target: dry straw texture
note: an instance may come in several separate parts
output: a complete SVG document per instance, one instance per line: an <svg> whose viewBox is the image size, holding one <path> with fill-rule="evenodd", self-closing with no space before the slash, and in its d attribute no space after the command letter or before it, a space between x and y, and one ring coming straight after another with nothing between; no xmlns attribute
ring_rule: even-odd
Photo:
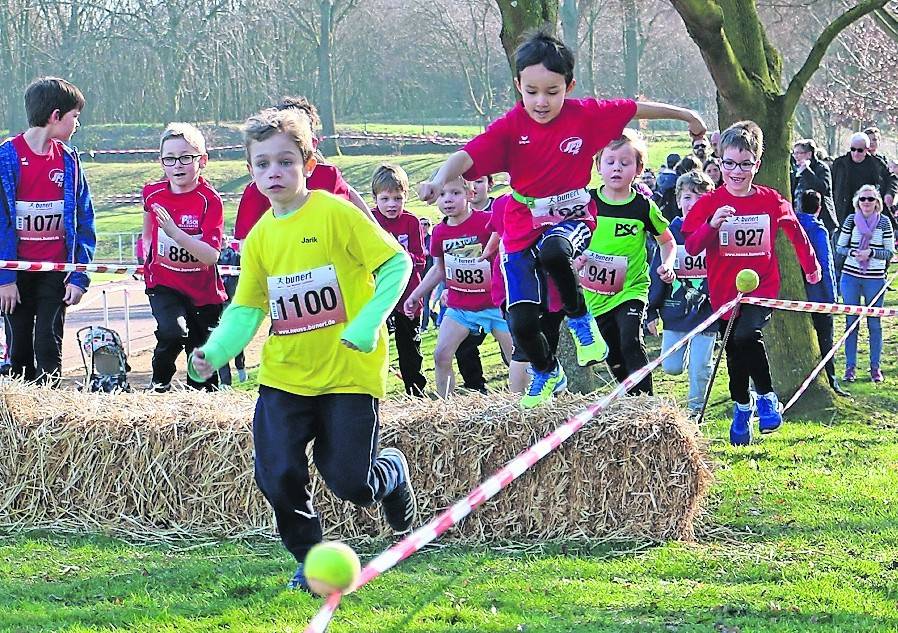
<svg viewBox="0 0 898 633"><path fill-rule="evenodd" d="M230 537L274 533L273 516L253 481L251 422L255 395L247 393L87 394L7 383L0 385L0 526L102 532L149 540L177 537ZM656 398L623 398L445 537L473 541L606 538L692 539L693 524L705 498L711 477L706 446L697 429L671 403ZM398 445L408 456L417 493L420 520L426 520L461 497L515 455L590 402L586 396L567 396L553 406L523 413L509 394L459 396L449 401L399 400L382 403L382 446ZM317 509L331 538L347 538L383 535L385 526L377 509L359 509L333 498L316 480Z"/></svg>

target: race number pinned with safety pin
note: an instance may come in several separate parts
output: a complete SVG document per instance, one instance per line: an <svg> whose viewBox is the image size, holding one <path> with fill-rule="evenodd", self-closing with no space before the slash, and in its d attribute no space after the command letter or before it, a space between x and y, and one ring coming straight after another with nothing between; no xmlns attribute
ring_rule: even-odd
<svg viewBox="0 0 898 633"><path fill-rule="evenodd" d="M347 321L345 306L333 264L289 275L268 277L268 286L272 332L277 335L294 334L327 327Z"/></svg>
<svg viewBox="0 0 898 633"><path fill-rule="evenodd" d="M444 255L446 282L448 287L456 291L466 293L488 293L491 288L491 264L489 260L478 261L476 257L464 257L447 254Z"/></svg>
<svg viewBox="0 0 898 633"><path fill-rule="evenodd" d="M706 258L705 250L694 256L687 253L684 245L677 245L676 257L673 268L677 278L684 279L703 279L707 277Z"/></svg>
<svg viewBox="0 0 898 633"><path fill-rule="evenodd" d="M765 214L757 215L731 216L721 224L718 235L720 253L725 256L748 256L769 255L771 251L771 235L770 216Z"/></svg>
<svg viewBox="0 0 898 633"><path fill-rule="evenodd" d="M591 198L589 191L584 188L573 190L553 196L532 199L531 211L534 228L541 228L569 220L582 220L586 219Z"/></svg>
<svg viewBox="0 0 898 633"><path fill-rule="evenodd" d="M628 263L628 257L619 255L606 255L587 250L583 253L587 258L586 263L579 273L580 283L583 288L602 295L613 295L618 293L622 290L627 273Z"/></svg>

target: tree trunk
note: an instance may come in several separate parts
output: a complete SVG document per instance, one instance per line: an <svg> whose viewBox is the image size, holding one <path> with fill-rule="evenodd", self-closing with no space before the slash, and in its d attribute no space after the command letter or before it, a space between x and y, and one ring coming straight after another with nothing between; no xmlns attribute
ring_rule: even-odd
<svg viewBox="0 0 898 633"><path fill-rule="evenodd" d="M560 12L563 37L562 38L566 46L569 48L576 59L578 58L578 43L579 19L578 0L562 0Z"/></svg>
<svg viewBox="0 0 898 633"><path fill-rule="evenodd" d="M327 137L319 145L321 151L326 155L332 155L338 153L337 141L332 137L336 134L335 121L336 117L335 111L332 63L332 40L334 33L333 4L334 0L320 0L320 27L318 53L318 102L316 106L321 120L323 137Z"/></svg>
<svg viewBox="0 0 898 633"><path fill-rule="evenodd" d="M639 80L639 63L638 30L638 15L635 0L621 0L623 16L623 46L624 68L624 84L625 96L636 99L640 93Z"/></svg>
<svg viewBox="0 0 898 633"><path fill-rule="evenodd" d="M754 0L720 3L713 0L671 0L674 7L681 16L691 37L696 43L717 87L719 125L722 129L740 119L752 119L764 129L765 151L756 182L775 188L788 198L790 191L788 175L791 126L796 105L807 83L818 67L828 46L843 29L868 13L885 5L887 0L863 0L830 22L819 35L807 58L784 90L781 56L768 40ZM785 398L792 395L802 380L819 362L820 354L811 320L806 314L777 311L766 335L771 371L776 390ZM790 243L783 235L777 235L776 247L782 281L781 297L805 298L803 276ZM833 392L819 375L800 403L804 409L823 409L833 405Z"/></svg>
<svg viewBox="0 0 898 633"><path fill-rule="evenodd" d="M552 33L556 32L558 16L558 0L496 0L501 15L502 23L500 37L513 78L517 76L514 60L514 53L522 34L529 29L543 28ZM512 87L512 95L517 96L516 88Z"/></svg>

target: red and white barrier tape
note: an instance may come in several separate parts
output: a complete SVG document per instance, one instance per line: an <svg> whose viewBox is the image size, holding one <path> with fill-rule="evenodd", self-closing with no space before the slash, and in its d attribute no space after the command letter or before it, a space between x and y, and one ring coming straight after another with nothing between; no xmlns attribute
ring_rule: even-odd
<svg viewBox="0 0 898 633"><path fill-rule="evenodd" d="M84 264L22 261L10 260L0 260L0 269L31 272L74 272L97 273L126 274L143 274L143 266L136 264L132 265L124 264ZM240 266L217 266L221 275L240 275Z"/></svg>
<svg viewBox="0 0 898 633"><path fill-rule="evenodd" d="M802 301L774 299L755 297L743 297L742 303L801 312L837 314L845 314L861 316L886 317L898 316L898 308L877 308L866 306L860 306Z"/></svg>
<svg viewBox="0 0 898 633"><path fill-rule="evenodd" d="M600 400L590 405L511 460L464 498L381 554L365 566L353 590L361 587L405 559L461 521L486 501L494 496L569 438L616 398L637 384L672 354L685 345L738 303L742 297L740 293L736 298L721 307L658 358L630 375L611 392ZM305 633L324 633L341 601L342 594L337 592L328 597L321 609L305 629Z"/></svg>
<svg viewBox="0 0 898 633"><path fill-rule="evenodd" d="M825 354L820 362L811 372L802 383L784 407L784 412L791 408L798 400L817 376L823 369L828 361L833 358L836 353L844 344L847 339L859 326L861 321L859 316L856 320L833 345L831 349ZM872 306L881 298L891 284L898 276L896 272L883 286L883 287L873 298L869 303L868 307Z"/></svg>
<svg viewBox="0 0 898 633"><path fill-rule="evenodd" d="M354 132L348 132L327 136L318 137L319 141L330 139L354 141L386 141L400 143L426 143L450 146L461 146L467 143L468 139L459 137L448 137L435 134L431 135L425 134L401 134ZM81 150L81 153L91 156L104 155L158 155L159 148L148 148L144 149L115 149ZM238 151L244 151L244 144L212 147L207 148L207 152Z"/></svg>

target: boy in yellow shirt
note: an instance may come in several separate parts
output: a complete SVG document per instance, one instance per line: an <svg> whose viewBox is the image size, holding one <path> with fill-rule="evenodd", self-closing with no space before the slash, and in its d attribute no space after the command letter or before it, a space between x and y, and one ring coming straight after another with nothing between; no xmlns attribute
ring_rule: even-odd
<svg viewBox="0 0 898 633"><path fill-rule="evenodd" d="M272 207L251 230L243 245L240 280L233 300L206 344L192 355L190 373L204 379L223 366L250 341L268 312L271 318L271 334L262 351L259 394L253 424L256 481L273 508L283 543L300 564L288 587L308 590L302 563L309 548L322 540L322 528L312 505L306 446L314 440L313 459L326 484L338 497L366 507L380 500L388 524L397 532L409 531L417 509L405 457L397 448L387 448L377 453L378 400L385 395L388 357L385 321L411 274L411 260L396 241L347 202L325 192L307 190L304 182L315 166L310 122L304 112L267 110L247 120L245 133L248 167L260 190L269 198Z"/></svg>

